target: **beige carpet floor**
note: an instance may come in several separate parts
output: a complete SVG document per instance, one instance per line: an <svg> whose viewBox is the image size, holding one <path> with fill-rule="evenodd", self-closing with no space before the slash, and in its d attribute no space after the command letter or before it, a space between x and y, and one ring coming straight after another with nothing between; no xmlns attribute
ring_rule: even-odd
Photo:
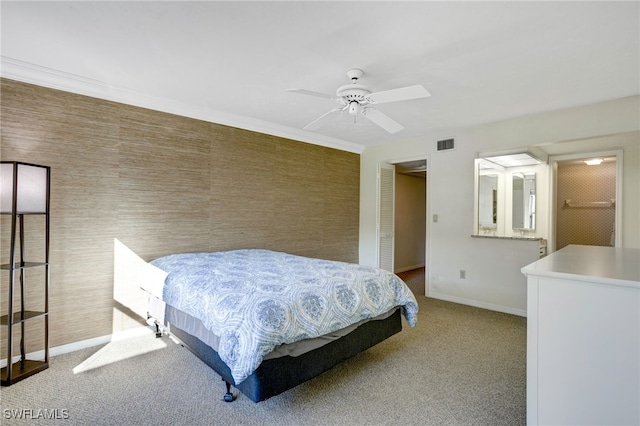
<svg viewBox="0 0 640 426"><path fill-rule="evenodd" d="M18 383L0 390L2 425L50 424L81 425L519 425L525 424L526 319L518 317L418 296L420 308L418 325L412 329L407 326L398 334L314 379L269 400L256 404L241 395L232 403L223 402L224 385L220 377L184 348L167 338L155 339L152 334L53 357L49 369Z"/></svg>

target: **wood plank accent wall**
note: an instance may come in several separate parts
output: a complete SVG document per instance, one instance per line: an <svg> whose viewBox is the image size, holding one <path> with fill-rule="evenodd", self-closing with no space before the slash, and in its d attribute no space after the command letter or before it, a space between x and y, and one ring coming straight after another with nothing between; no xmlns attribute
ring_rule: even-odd
<svg viewBox="0 0 640 426"><path fill-rule="evenodd" d="M8 80L1 79L1 120L0 158L9 161L21 161L52 166L50 342L52 347L106 335L139 324L142 320L114 299L114 247L119 242L147 261L169 253L225 250L241 248L263 248L307 256L352 262L358 262L359 179L360 159L356 154L183 117ZM2 218L1 263L6 263L9 232L7 220ZM1 299L5 307L7 277L3 274Z"/></svg>

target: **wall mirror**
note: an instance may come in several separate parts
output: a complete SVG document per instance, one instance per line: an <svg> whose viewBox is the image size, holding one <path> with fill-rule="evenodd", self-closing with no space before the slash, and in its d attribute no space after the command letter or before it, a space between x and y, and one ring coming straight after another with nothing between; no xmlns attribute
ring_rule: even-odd
<svg viewBox="0 0 640 426"><path fill-rule="evenodd" d="M536 227L536 174L544 170L540 167L546 160L546 155L538 150L533 148L507 151L478 153L475 162L476 171L475 176L476 181L474 197L474 231L478 235L505 237L523 236L528 237L537 232Z"/></svg>
<svg viewBox="0 0 640 426"><path fill-rule="evenodd" d="M514 172L512 175L512 230L535 230L535 216L536 212L535 191L535 172Z"/></svg>
<svg viewBox="0 0 640 426"><path fill-rule="evenodd" d="M498 178L497 174L487 174L479 176L479 204L478 208L479 214L479 225L480 229L489 230L493 228L497 228L497 208L498 204L497 195L497 190Z"/></svg>
<svg viewBox="0 0 640 426"><path fill-rule="evenodd" d="M500 205L499 189L499 176L503 173L500 167L496 167L485 161L480 161L478 165L478 202L477 208L478 216L478 231L481 233L492 233L497 231L498 227L498 223L501 218L499 212Z"/></svg>

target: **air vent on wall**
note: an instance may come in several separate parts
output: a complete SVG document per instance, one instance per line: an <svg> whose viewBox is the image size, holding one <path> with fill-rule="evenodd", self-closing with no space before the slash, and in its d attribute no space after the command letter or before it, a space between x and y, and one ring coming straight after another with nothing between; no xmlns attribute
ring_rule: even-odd
<svg viewBox="0 0 640 426"><path fill-rule="evenodd" d="M448 139L438 140L437 143L437 151L453 150L454 148L454 138L450 138Z"/></svg>

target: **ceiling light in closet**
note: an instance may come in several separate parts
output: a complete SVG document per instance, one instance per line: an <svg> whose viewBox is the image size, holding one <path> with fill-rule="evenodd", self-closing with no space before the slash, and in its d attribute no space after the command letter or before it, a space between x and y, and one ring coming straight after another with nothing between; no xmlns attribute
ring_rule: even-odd
<svg viewBox="0 0 640 426"><path fill-rule="evenodd" d="M585 164L590 165L600 165L604 160L601 158L593 158L595 159L585 160L584 162Z"/></svg>

